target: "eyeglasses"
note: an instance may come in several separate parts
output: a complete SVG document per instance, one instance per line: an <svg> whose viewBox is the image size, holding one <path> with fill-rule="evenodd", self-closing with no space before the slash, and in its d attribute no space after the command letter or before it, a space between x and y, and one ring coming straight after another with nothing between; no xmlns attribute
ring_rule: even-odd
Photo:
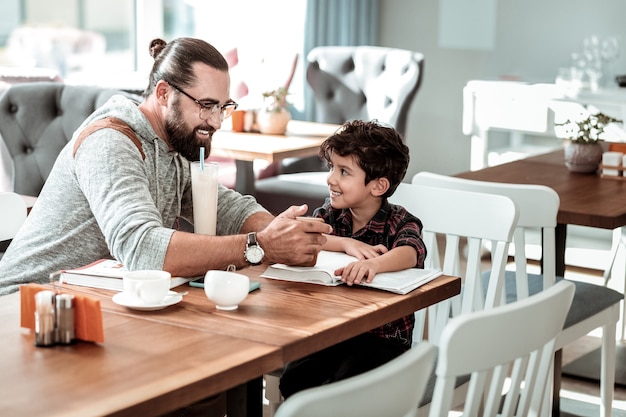
<svg viewBox="0 0 626 417"><path fill-rule="evenodd" d="M169 85L192 100L200 107L200 111L199 116L202 120L206 120L215 114L219 114L221 122L231 116L233 112L237 109L238 105L236 102L228 102L221 106L220 106L218 102L209 100L202 102L187 93L177 86L173 84L168 82ZM203 113L208 115L207 117L203 117Z"/></svg>

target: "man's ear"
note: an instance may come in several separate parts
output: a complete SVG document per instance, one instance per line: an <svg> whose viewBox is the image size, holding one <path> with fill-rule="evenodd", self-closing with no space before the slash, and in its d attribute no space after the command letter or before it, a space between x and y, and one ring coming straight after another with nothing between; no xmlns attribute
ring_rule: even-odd
<svg viewBox="0 0 626 417"><path fill-rule="evenodd" d="M376 197L383 196L381 195L385 194L390 187L390 183L388 179L385 177L384 177L373 180L373 186L371 189L372 194Z"/></svg>
<svg viewBox="0 0 626 417"><path fill-rule="evenodd" d="M171 90L169 84L163 80L159 80L156 85L155 88L155 94L159 104L163 105L167 105L168 96Z"/></svg>

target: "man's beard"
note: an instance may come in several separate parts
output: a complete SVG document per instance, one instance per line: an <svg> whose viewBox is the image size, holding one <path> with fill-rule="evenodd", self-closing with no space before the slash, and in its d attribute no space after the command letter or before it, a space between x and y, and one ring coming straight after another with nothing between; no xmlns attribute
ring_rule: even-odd
<svg viewBox="0 0 626 417"><path fill-rule="evenodd" d="M197 128L190 129L185 125L184 118L177 99L172 104L172 111L165 123L165 130L168 136L169 143L172 149L188 160L193 161L199 160L200 156L200 147L205 147L205 157L209 156L211 149L211 139L215 130L208 124L203 125ZM198 128L202 130L206 130L210 132L209 138L205 141L198 140L195 133Z"/></svg>

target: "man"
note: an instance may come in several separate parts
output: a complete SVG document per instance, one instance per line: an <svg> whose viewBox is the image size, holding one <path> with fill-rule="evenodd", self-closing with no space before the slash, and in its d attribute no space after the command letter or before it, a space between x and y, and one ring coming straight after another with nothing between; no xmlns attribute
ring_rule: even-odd
<svg viewBox="0 0 626 417"><path fill-rule="evenodd" d="M239 268L264 261L297 265L309 263L319 251L332 227L325 224L295 221L295 217L306 213L306 206L291 208L274 218L250 196L244 196L220 185L218 199L217 236L207 236L175 230L180 217L193 222L192 200L189 161L198 160L201 146L210 152L212 135L237 106L229 97L230 81L226 60L216 49L204 41L190 38L179 38L168 44L159 38L152 41L150 51L155 60L142 103L137 105L123 96L116 96L88 117L59 156L27 220L0 262L0 295L16 291L23 282L47 282L50 273L60 269L76 268L102 258L114 257L130 269L163 269L175 276L200 276L210 269L224 269L231 263Z"/></svg>

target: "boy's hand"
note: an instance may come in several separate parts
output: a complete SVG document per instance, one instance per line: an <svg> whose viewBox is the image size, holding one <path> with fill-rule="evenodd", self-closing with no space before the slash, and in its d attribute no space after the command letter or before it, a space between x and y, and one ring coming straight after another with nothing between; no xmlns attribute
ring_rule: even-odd
<svg viewBox="0 0 626 417"><path fill-rule="evenodd" d="M377 272L377 270L374 263L366 261L360 261L358 262L353 262L335 271L335 275L341 276L341 280L345 282L349 285L358 284L364 282L371 283Z"/></svg>
<svg viewBox="0 0 626 417"><path fill-rule="evenodd" d="M355 257L360 260L371 259L379 256L389 251L384 245L377 245L373 246L355 239L347 238L342 241L344 248L344 252L350 255Z"/></svg>

